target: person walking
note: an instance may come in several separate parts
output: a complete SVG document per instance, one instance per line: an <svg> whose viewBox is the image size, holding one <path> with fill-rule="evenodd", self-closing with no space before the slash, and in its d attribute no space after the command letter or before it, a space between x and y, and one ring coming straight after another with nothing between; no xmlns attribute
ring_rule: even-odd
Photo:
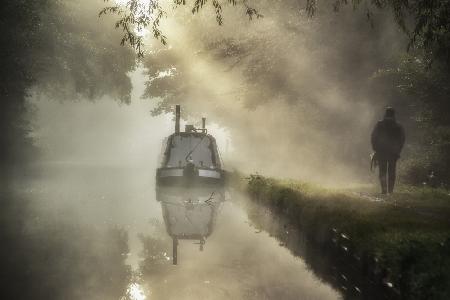
<svg viewBox="0 0 450 300"><path fill-rule="evenodd" d="M371 141L372 147L375 153L374 158L378 162L379 172L379 176L382 194L393 193L396 177L396 164L405 142L405 133L403 127L396 121L395 114L395 110L391 107L386 107L384 119L378 122L372 132L371 137Z"/></svg>

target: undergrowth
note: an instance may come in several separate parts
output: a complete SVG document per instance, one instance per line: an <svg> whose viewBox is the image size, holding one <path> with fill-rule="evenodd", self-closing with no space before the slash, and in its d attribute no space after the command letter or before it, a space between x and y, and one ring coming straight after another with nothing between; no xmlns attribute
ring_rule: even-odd
<svg viewBox="0 0 450 300"><path fill-rule="evenodd" d="M331 237L327 234L332 230L345 236L352 251L358 255L373 257L387 273L388 280L396 287L404 299L450 299L450 192L437 188L400 186L396 194L381 198L371 190L333 189L325 189L316 185L288 180L277 180L257 175L251 175L248 179L246 188L253 201L268 206L285 216L310 238L321 244Z"/></svg>

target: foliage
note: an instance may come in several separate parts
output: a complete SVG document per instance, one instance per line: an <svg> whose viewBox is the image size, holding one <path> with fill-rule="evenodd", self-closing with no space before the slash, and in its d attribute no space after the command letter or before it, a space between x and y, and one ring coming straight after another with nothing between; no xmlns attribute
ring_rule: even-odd
<svg viewBox="0 0 450 300"><path fill-rule="evenodd" d="M240 99L246 109L254 109L271 101L285 101L293 106L302 106L301 110L311 112L301 117L305 122L323 124L319 130L342 132L342 124L348 128L355 126L347 115L340 117L334 111L326 112L329 107L320 107L323 95L318 91L337 89L348 102L359 105L365 97L370 106L394 105L404 112L409 145L406 152L407 165L411 167L403 172L407 181L417 183L423 182L430 173L438 174L441 182L448 182L450 174L443 163L449 161L448 118L448 90L450 78L450 30L450 1L368 0L334 0L330 1L309 0L305 2L291 1L259 3L259 8L270 15L280 14L284 17L276 25L282 27L280 31L240 34L238 28L233 29L236 33L230 36L221 36L215 32L197 37L194 29L188 39L196 39L197 53L225 67L242 81L239 87L232 87L226 95L220 96L205 94L203 82L192 80L187 58L174 55L175 49L162 48L148 54L144 62L148 70L149 80L144 97L162 98L153 114L170 111L172 104L185 101L191 103L196 101L191 96L202 95L221 103L230 98ZM297 57L287 57L279 52L281 44L285 53L296 52L298 33L307 30L310 25L302 19L301 12L320 18L318 23L324 23L340 17L322 13L324 7L332 7L335 12L345 13L345 7L350 4L356 11L348 23L354 26L341 26L332 34L339 35L343 45L329 42L328 37L322 44L335 52L330 58L322 57L318 60L310 59L316 70L330 70L318 78L313 78L314 85L308 78L314 71L296 70L292 68L293 60L302 60ZM117 5L104 8L100 14L113 13L121 15L121 21L115 24L125 32L122 43L130 43L141 57L143 53L142 37L135 33L150 25L154 35L165 44L167 39L159 30L160 20L166 14L159 1L135 1L127 1L124 6ZM373 23L384 24L388 10L392 14L396 23L403 31L409 41L408 52L388 62L383 55L391 55L384 49L376 50L378 40L383 42L384 28ZM361 10L373 26L372 32L367 32L361 38L351 39L362 31ZM364 162L365 140L360 139L355 146L361 154L356 160ZM364 92L372 78L384 82L371 92ZM351 44L367 43L366 49L373 49L373 54L366 50L366 57ZM197 14L208 1L194 1L192 13ZM214 3L217 23L222 24L222 6ZM344 154L339 159L343 161L356 159L352 153ZM355 60L357 56L365 63L347 69ZM186 5L186 1L174 1L173 7ZM247 7L247 13L251 18L253 10L258 18L260 13ZM395 91L383 95L380 91L390 87ZM328 126L331 118L340 125ZM226 3L247 5L245 1L241 3L233 1ZM306 40L304 44L311 45L311 41ZM293 13L286 17L286 11ZM149 13L143 13L148 7ZM165 72L170 75L161 76Z"/></svg>
<svg viewBox="0 0 450 300"><path fill-rule="evenodd" d="M0 90L1 107L0 112L0 228L2 267L5 275L2 279L2 291L4 298L15 299L116 299L123 295L129 280L130 270L125 264L127 248L127 236L120 230L103 231L96 228L84 228L36 215L30 208L30 198L9 191L15 178L25 180L24 174L30 172L23 167L37 155L29 134L32 129L31 121L33 112L27 102L27 98L37 94L64 101L82 98L92 100L109 95L125 103L130 101L131 82L126 74L135 67L135 54L133 50L116 44L119 35L104 22L100 23L96 15L100 5L91 1L70 1L48 0L26 1L6 0L0 7L0 23L2 30L0 37L0 79L2 83Z"/></svg>
<svg viewBox="0 0 450 300"><path fill-rule="evenodd" d="M30 136L32 111L26 101L27 97L38 94L58 99L62 101L83 98L92 100L107 95L126 103L130 101L131 82L126 74L135 67L135 54L132 49L118 45L116 41L120 34L111 29L107 20L98 20L97 15L101 2L83 1L78 2L50 0L28 1L8 0L0 6L0 23L3 29L0 39L0 60L2 67L0 72L2 108L0 112L0 127L2 131L0 138L0 164L2 172L10 172L9 167L22 164L35 153Z"/></svg>
<svg viewBox="0 0 450 300"><path fill-rule="evenodd" d="M167 38L160 29L160 24L162 19L167 16L167 11L161 6L161 0L127 0L124 4L115 2L112 6L107 6L100 10L99 16L110 14L119 16L119 20L115 23L115 27L121 29L123 33L121 44L128 44L135 49L139 57L143 57L144 53L144 46L143 35L139 33L151 26L152 35L164 45L167 45ZM206 0L195 0L192 4L191 14L197 14L209 1L214 9L216 21L218 25L222 25L224 21L223 14L223 6L226 4L234 6L242 6L250 20L254 18L260 18L263 16L254 8L249 6L246 0L225 0L227 1L214 0L210 1ZM187 5L187 0L171 0L172 4L174 8ZM105 0L105 2L111 2L111 0Z"/></svg>
<svg viewBox="0 0 450 300"><path fill-rule="evenodd" d="M84 0L75 2L67 1L52 1L49 8L41 10L38 15L43 25L41 30L37 34L41 40L38 50L33 52L33 57L40 68L34 71L36 89L60 100L83 99L94 100L104 96L109 96L124 103L130 103L131 84L128 74L136 67L136 59L134 51L128 47L122 47L117 42L121 34L109 26L114 19L111 15L106 19L98 19L97 10L103 3Z"/></svg>
<svg viewBox="0 0 450 300"><path fill-rule="evenodd" d="M433 176L435 181L439 184L449 184L450 174L448 168L450 156L450 118L447 112L450 110L450 102L448 101L450 73L445 64L436 60L432 65L430 60L419 53L415 52L402 55L386 67L375 73L373 77L373 82L376 87L392 85L392 89L388 96L397 100L396 106L401 107L409 106L410 124L409 132L408 155L405 163L402 167L404 178L408 183L421 184L428 181L428 176Z"/></svg>
<svg viewBox="0 0 450 300"><path fill-rule="evenodd" d="M406 0L332 0L328 1L308 0L302 3L294 1L259 3L262 10L270 14L280 13L281 6L294 12L303 11L311 17L317 15L323 17L323 7L332 7L335 12L343 12L345 7L351 5L356 10L364 10L365 17L373 24L383 22L383 12L391 12L397 25L403 30L409 41L408 52L389 63L375 55L385 51L381 50L371 55L367 53L363 66L354 67L350 72L344 68L340 71L338 66L349 66L354 57L361 55L354 49L333 44L326 45L334 49L333 62L319 61L314 63L316 69L329 69L330 81L334 84L336 77L344 83L339 85L347 92L342 96L348 99L368 98L367 92L357 96L354 91L365 89L369 78L384 78L380 89L371 94L370 105L393 104L405 112L409 146L406 156L410 169L403 168L406 180L416 183L423 182L430 173L438 174L441 182L446 183L450 178L450 172L445 168L449 159L449 142L448 94L450 74L450 1ZM214 34L200 38L198 51L227 66L229 71L240 69L237 76L242 75L243 81L239 88L234 88L227 97L242 99L245 107L253 109L273 99L295 105L301 104L304 110L308 110L318 118L315 122L327 124L329 118L336 118L334 110L328 116L326 109L313 102L320 102L317 90L326 90L327 80L316 79L316 91L311 91L312 87L308 80L295 80L305 76L305 72L285 71L291 68L293 59L280 55L279 48L283 44L283 52L287 53L297 34L308 27L298 14L291 18L287 17L279 24L288 23L279 34L264 33L264 37L256 35L221 37ZM173 104L182 101L193 102L188 95L198 88L189 77L187 61L172 54L173 49L161 49L151 53L144 63L149 69L149 80L144 97L159 97L163 100L155 110L155 114L170 110ZM160 20L166 14L158 1L145 2L135 0L127 2L125 6L116 5L105 8L100 14L111 13L121 15L121 21L115 24L125 32L122 43L130 43L142 57L142 37L135 33L150 25L154 35L165 44L168 39L159 30ZM364 36L365 41L372 39L375 46L378 39L382 40L383 28L374 26L373 31ZM222 24L222 6L213 0L217 23ZM192 13L198 13L208 1L194 1ZM349 38L344 35L352 35L360 29L339 28L343 33L343 40ZM376 98L372 97L390 86L396 91ZM260 15L256 10L249 8L245 1L239 4L246 6L249 17ZM174 1L173 7L186 5L186 1ZM362 16L360 11L354 13L353 19L357 20ZM340 126L325 126L321 129L335 128L341 130ZM170 72L170 76L159 76L164 71ZM338 120L350 127L349 120ZM217 97L216 102L224 102L223 97ZM351 39L347 44L360 43ZM356 147L363 149L361 140ZM227 1L234 6L239 2ZM147 6L150 13L143 14ZM326 17L318 22L327 22ZM362 155L358 160L363 161Z"/></svg>
<svg viewBox="0 0 450 300"><path fill-rule="evenodd" d="M148 27L151 26L154 38L159 39L164 45L168 42L166 37L159 28L159 25L162 17L166 15L165 11L163 10L158 1L148 1L148 3L144 3L143 1L135 0L127 1L125 5L117 4L103 8L99 13L99 16L110 14L114 14L118 15L120 19L115 24L115 28L121 28L124 34L121 40L121 45L128 43L135 49L140 57L143 55L143 36L138 34ZM181 1L175 0L175 4Z"/></svg>
<svg viewBox="0 0 450 300"><path fill-rule="evenodd" d="M354 8L365 7L369 21L374 19L373 11L379 9L392 11L395 20L398 25L407 35L409 39L408 52L398 56L398 58L385 66L375 73L374 78L384 82L377 85L381 90L390 85L394 88L392 93L384 96L390 100L398 107L409 110L409 134L409 154L406 161L409 168L402 167L405 181L416 184L426 182L429 175L436 176L440 183L448 184L450 177L448 167L450 148L450 119L447 112L450 108L448 99L450 76L450 1L406 0L351 0L335 0L333 6L337 12L350 2ZM307 0L307 10L310 16L317 14L319 1L313 0Z"/></svg>
<svg viewBox="0 0 450 300"><path fill-rule="evenodd" d="M445 61L450 67L450 1L446 0L350 0L333 0L333 7L337 12L343 5L347 5L350 2L355 8L364 5L369 19L373 17L372 11L374 8L379 9L390 9L395 17L396 22L408 35L410 39L410 47L422 48L432 57ZM307 0L306 9L310 16L316 14L317 9L317 5L320 0Z"/></svg>
<svg viewBox="0 0 450 300"><path fill-rule="evenodd" d="M26 138L29 130L27 118L27 110L24 103L24 99L27 93L27 89L33 81L33 75L29 68L34 65L31 53L34 51L39 41L35 34L39 28L39 19L36 13L41 7L48 7L48 1L38 1L27 2L19 1L8 1L0 6L0 26L5 29L0 36L0 59L2 67L0 73L0 79L2 83L0 90L1 103L2 107L0 111L0 126L2 133L0 136L0 169L5 170L5 162L16 160L16 157L22 157L28 154L26 149L32 149L30 140ZM18 141L14 141L17 136L24 137Z"/></svg>
<svg viewBox="0 0 450 300"><path fill-rule="evenodd" d="M450 66L450 1L428 0L350 0L332 0L332 6L335 11L339 11L341 7L351 2L354 8L364 5L368 19L373 18L373 9L390 9L393 13L396 22L410 38L410 47L424 48L431 56L446 60ZM139 56L143 56L143 38L137 33L150 26L154 37L160 40L163 44L167 44L167 38L159 28L161 19L166 16L166 12L162 7L159 0L154 1L128 0L123 4L116 4L104 7L98 15L115 14L121 17L115 24L116 28L121 28L124 33L120 44L128 43L138 52ZM247 1L225 0L227 4L234 6L238 4L244 7L246 15L251 19L254 17L259 18L263 16L256 9L248 5ZM222 8L224 4L217 0L210 1L215 11L216 20L219 25L223 24ZM313 16L317 13L319 0L306 0L305 10L309 16ZM191 10L193 14L198 13L206 4L209 0L194 0ZM172 0L173 7L186 6L186 0ZM411 17L415 20L410 22Z"/></svg>

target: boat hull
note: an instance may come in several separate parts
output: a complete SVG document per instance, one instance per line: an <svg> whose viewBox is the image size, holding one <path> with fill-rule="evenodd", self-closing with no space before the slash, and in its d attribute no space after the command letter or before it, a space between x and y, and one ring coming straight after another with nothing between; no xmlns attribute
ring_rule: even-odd
<svg viewBox="0 0 450 300"><path fill-rule="evenodd" d="M223 185L225 181L225 171L218 169L197 169L190 170L186 168L163 168L157 168L156 179L156 183L159 185L193 185L214 184Z"/></svg>

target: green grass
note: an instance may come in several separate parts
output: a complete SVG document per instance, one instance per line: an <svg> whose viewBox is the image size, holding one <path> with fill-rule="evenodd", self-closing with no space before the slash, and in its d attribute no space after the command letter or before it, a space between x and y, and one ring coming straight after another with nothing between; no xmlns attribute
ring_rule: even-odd
<svg viewBox="0 0 450 300"><path fill-rule="evenodd" d="M347 189L327 189L314 185L295 181L277 180L256 175L248 177L246 188L253 201L270 207L287 218L295 224L314 241L320 243L331 237L327 233L333 230L346 237L346 242L355 254L375 257L380 267L387 271L389 279L400 291L405 298L424 299L450 299L450 196L448 190L400 186L395 194L382 198L370 187Z"/></svg>

